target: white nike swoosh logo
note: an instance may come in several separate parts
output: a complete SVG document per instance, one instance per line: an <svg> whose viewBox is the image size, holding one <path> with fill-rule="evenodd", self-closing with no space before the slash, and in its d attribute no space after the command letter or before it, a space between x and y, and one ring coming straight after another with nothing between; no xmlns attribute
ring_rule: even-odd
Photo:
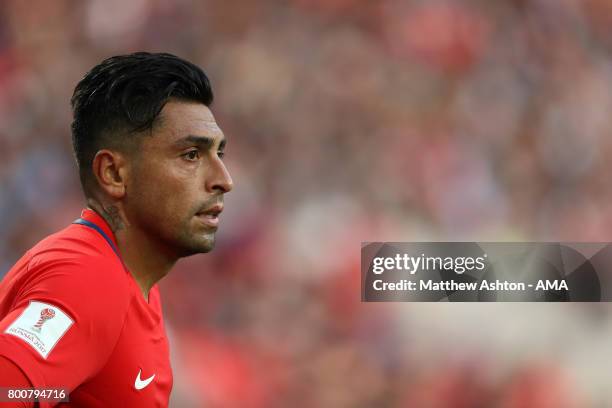
<svg viewBox="0 0 612 408"><path fill-rule="evenodd" d="M144 380L141 380L140 375L141 377L141 370L139 370L134 386L136 390L140 390L148 386L153 380L155 376L155 374L148 378Z"/></svg>

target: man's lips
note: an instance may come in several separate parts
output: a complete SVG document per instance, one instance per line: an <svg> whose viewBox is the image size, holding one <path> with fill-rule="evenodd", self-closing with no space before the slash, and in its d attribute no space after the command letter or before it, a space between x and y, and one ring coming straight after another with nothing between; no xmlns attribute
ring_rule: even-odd
<svg viewBox="0 0 612 408"><path fill-rule="evenodd" d="M196 215L203 223L213 228L217 228L219 223L219 216L223 209L223 205L217 204L204 210L199 211Z"/></svg>

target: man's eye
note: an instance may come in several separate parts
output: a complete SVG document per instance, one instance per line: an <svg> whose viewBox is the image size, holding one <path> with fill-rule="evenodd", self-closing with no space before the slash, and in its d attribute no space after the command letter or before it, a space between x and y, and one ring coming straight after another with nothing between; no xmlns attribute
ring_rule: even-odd
<svg viewBox="0 0 612 408"><path fill-rule="evenodd" d="M217 153L219 158L223 159L225 155L225 152L223 151L218 151L218 153Z"/></svg>
<svg viewBox="0 0 612 408"><path fill-rule="evenodd" d="M199 151L197 150L192 150L182 155L187 159L193 161L198 159L199 157Z"/></svg>

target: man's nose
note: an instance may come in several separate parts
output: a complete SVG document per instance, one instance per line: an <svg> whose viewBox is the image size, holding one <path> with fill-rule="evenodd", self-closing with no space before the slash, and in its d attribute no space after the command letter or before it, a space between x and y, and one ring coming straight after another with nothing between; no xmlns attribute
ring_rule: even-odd
<svg viewBox="0 0 612 408"><path fill-rule="evenodd" d="M233 181L225 165L221 160L217 158L213 163L211 170L211 174L207 178L207 183L206 187L209 192L227 193L233 189Z"/></svg>

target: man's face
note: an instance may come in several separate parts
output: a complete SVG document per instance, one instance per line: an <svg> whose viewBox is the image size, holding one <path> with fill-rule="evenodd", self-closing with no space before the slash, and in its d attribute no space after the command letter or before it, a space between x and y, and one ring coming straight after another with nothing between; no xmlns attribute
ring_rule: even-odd
<svg viewBox="0 0 612 408"><path fill-rule="evenodd" d="M232 189L232 180L222 160L225 139L210 110L200 103L171 100L164 107L150 136L143 135L131 166L125 201L125 210L131 225L151 239L160 242L169 255L179 257L209 251L214 247L215 235L219 221L219 214L223 207L223 196Z"/></svg>

